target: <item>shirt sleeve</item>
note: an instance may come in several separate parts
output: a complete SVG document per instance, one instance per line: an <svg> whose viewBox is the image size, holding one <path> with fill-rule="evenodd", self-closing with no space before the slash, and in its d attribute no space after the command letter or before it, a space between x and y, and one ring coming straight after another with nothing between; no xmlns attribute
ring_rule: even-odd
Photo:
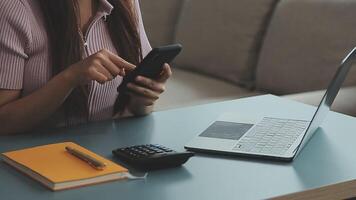
<svg viewBox="0 0 356 200"><path fill-rule="evenodd" d="M23 89L23 79L25 62L28 57L26 53L30 43L31 34L27 11L24 5L18 0L13 0L9 1L0 1L0 28L1 26L0 35L0 89Z"/></svg>
<svg viewBox="0 0 356 200"><path fill-rule="evenodd" d="M137 0L135 0L135 6L136 12L138 19L138 28L140 36L141 41L142 51L143 57L145 57L151 50L152 49L145 31L143 21L139 4L139 1Z"/></svg>

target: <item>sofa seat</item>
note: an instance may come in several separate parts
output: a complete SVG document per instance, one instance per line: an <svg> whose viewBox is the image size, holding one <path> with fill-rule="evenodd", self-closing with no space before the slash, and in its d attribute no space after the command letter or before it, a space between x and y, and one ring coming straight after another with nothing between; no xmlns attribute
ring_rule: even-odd
<svg viewBox="0 0 356 200"><path fill-rule="evenodd" d="M172 68L173 74L167 83L165 93L162 94L155 107L156 111L189 106L210 103L241 98L244 97L253 96L262 94L262 92L255 92L228 82L200 74L191 72L192 71L186 71L182 69Z"/></svg>
<svg viewBox="0 0 356 200"><path fill-rule="evenodd" d="M351 86L353 87L346 87L341 89L336 98L333 104L332 109L332 110L346 114L353 116L356 116L356 108L355 104L356 100L356 86ZM317 91L314 91L295 94L288 95L284 96L286 98L297 101L307 104L318 106L319 103L325 92L325 90L321 90Z"/></svg>
<svg viewBox="0 0 356 200"><path fill-rule="evenodd" d="M196 105L236 99L246 97L265 94L259 91L252 91L228 82L208 76L176 68L172 68L173 74L167 83L166 88L167 86L166 92L162 94L155 107L155 111L157 111ZM333 105L332 110L346 114L356 116L356 108L355 104L356 100L356 86L351 87L346 87L341 89ZM326 90L319 90L321 91L315 91L282 96L286 98L307 104L317 106Z"/></svg>

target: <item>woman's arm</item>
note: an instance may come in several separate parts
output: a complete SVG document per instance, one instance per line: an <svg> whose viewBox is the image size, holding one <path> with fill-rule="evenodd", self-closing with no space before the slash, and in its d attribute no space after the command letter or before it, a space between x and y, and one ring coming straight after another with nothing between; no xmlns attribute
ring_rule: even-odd
<svg viewBox="0 0 356 200"><path fill-rule="evenodd" d="M128 71L133 70L135 66L125 61L121 58L105 50L102 50L97 53L71 66L66 70L53 77L45 86L25 97L20 98L20 90L0 90L0 134L7 134L29 130L37 125L42 121L46 119L60 107L64 101L74 88L89 81L94 80L103 83L110 81L118 75L125 76L125 70Z"/></svg>
<svg viewBox="0 0 356 200"><path fill-rule="evenodd" d="M73 83L69 81L70 79L66 72L63 72L51 79L44 87L23 98L20 98L21 90L0 90L0 100L1 98L0 107L0 134L6 134L24 131L31 129L43 120L49 117L56 110L57 110L71 92L74 87Z"/></svg>

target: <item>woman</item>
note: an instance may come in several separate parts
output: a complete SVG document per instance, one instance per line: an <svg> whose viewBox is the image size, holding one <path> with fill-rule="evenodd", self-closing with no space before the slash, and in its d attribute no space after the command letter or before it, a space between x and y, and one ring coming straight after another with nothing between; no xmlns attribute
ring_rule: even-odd
<svg viewBox="0 0 356 200"><path fill-rule="evenodd" d="M127 75L151 49L144 30L138 0L0 0L0 134L27 131L35 127L50 126L66 126L93 121L103 120L130 115L144 115L150 113L153 105L163 91L165 82L171 75L170 66L166 64L159 78L155 80L140 76L136 78L135 82L128 84L126 94L116 91L126 73ZM117 98L126 95L130 98Z"/></svg>

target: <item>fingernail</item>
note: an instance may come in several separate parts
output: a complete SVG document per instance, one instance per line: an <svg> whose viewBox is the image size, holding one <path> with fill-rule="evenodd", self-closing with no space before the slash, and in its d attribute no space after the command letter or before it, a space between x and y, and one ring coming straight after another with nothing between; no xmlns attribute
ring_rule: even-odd
<svg viewBox="0 0 356 200"><path fill-rule="evenodd" d="M142 77L141 76L137 76L136 79L138 81L142 80Z"/></svg>

